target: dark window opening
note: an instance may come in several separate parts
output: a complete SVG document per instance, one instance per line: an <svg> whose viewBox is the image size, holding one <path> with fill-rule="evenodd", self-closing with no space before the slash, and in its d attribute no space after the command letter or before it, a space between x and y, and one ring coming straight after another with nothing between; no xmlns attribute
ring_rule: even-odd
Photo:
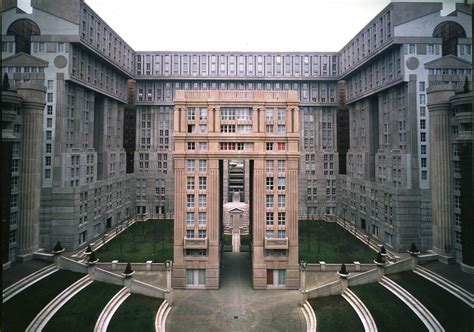
<svg viewBox="0 0 474 332"><path fill-rule="evenodd" d="M19 19L10 25L7 31L7 35L15 36L15 42L16 46L15 49L15 53L23 52L31 55L31 35L40 35L40 31L38 25L32 21L28 19Z"/></svg>
<svg viewBox="0 0 474 332"><path fill-rule="evenodd" d="M458 23L452 22L443 22L436 27L433 33L433 37L438 38L442 38L442 55L444 56L450 54L457 56L457 52L458 38L466 38L466 34L464 30Z"/></svg>

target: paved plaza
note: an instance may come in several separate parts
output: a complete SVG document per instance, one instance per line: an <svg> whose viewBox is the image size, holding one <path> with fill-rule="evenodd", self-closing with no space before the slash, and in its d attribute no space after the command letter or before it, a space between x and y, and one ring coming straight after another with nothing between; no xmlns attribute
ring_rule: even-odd
<svg viewBox="0 0 474 332"><path fill-rule="evenodd" d="M306 329L306 324L299 305L302 294L296 290L256 290L252 288L250 253L224 253L222 259L221 285L219 290L174 290L174 303L166 324L167 331L290 331L302 331Z"/></svg>

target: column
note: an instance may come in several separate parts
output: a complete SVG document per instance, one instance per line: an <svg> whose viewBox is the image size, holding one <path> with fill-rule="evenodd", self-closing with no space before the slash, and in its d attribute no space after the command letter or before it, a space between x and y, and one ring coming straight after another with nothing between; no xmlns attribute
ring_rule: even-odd
<svg viewBox="0 0 474 332"><path fill-rule="evenodd" d="M431 152L430 156L431 166L431 177L432 213L433 249L442 256L451 256L454 248L452 239L453 229L453 223L452 218L453 214L452 193L453 189L451 176L452 172L452 160L450 137L449 114L449 103L444 102L429 105L430 127L430 144Z"/></svg>
<svg viewBox="0 0 474 332"><path fill-rule="evenodd" d="M19 187L19 207L18 230L18 260L27 260L32 258L33 254L39 247L40 202L41 196L41 184L42 166L41 159L43 132L43 112L45 105L45 97L46 91L44 87L26 83L20 84L17 89L19 94L24 98L21 109L23 118L22 129L21 157Z"/></svg>

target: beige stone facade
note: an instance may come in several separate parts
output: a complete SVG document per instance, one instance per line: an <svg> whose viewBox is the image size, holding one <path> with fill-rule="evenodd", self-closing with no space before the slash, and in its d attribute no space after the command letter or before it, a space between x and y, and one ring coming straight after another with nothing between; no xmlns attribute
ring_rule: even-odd
<svg viewBox="0 0 474 332"><path fill-rule="evenodd" d="M219 287L219 277L222 233L223 203L223 160L235 159L250 161L250 186L249 191L250 203L251 244L253 271L253 286L257 289L277 287L291 289L299 287L298 255L298 163L300 155L299 145L298 96L294 91L221 91L215 90L199 91L181 90L176 92L174 103L174 138L175 210L173 288L200 288L215 289Z"/></svg>

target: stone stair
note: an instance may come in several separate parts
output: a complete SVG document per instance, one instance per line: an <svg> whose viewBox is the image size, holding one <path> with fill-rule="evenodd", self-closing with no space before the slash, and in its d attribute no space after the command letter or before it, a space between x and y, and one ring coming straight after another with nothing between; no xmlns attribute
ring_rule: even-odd
<svg viewBox="0 0 474 332"><path fill-rule="evenodd" d="M26 329L27 332L40 331L45 327L48 322L61 307L68 301L83 289L92 283L93 281L90 275L86 275L67 288L57 296L42 309L29 325Z"/></svg>
<svg viewBox="0 0 474 332"><path fill-rule="evenodd" d="M58 271L58 269L55 264L51 264L31 274L8 287L3 290L3 303L4 303L25 289L44 278Z"/></svg>
<svg viewBox="0 0 474 332"><path fill-rule="evenodd" d="M342 294L342 296L352 307L356 312L360 319L364 327L364 330L374 332L378 331L376 324L370 312L361 299L347 287Z"/></svg>
<svg viewBox="0 0 474 332"><path fill-rule="evenodd" d="M456 284L430 270L423 267L418 264L414 272L424 278L434 283L452 294L472 308L474 308L474 295Z"/></svg>
<svg viewBox="0 0 474 332"><path fill-rule="evenodd" d="M171 304L166 300L164 300L158 310L155 319L155 331L158 332L165 332L166 322L167 317L172 308Z"/></svg>
<svg viewBox="0 0 474 332"><path fill-rule="evenodd" d="M427 308L420 302L411 294L396 283L392 280L384 276L379 283L391 292L407 305L408 305L413 312L420 318L425 325L429 331L445 331L443 327Z"/></svg>
<svg viewBox="0 0 474 332"><path fill-rule="evenodd" d="M106 332L108 326L113 316L116 311L120 306L130 295L128 288L124 287L109 301L102 311L98 319L94 328L94 332Z"/></svg>
<svg viewBox="0 0 474 332"><path fill-rule="evenodd" d="M307 327L306 331L309 332L315 332L316 330L317 325L316 316L313 309L309 303L310 302L306 301L301 308L303 315L304 315Z"/></svg>

